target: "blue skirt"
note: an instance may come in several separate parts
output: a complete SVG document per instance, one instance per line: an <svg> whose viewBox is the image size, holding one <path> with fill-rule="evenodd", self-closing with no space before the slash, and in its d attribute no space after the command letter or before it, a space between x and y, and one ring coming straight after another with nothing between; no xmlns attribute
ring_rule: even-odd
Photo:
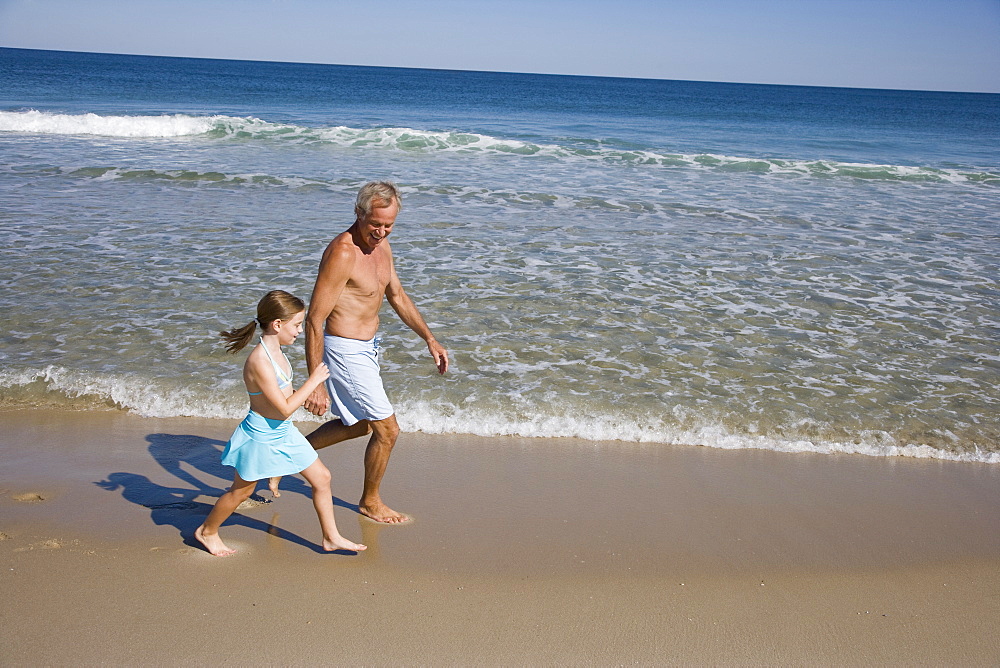
<svg viewBox="0 0 1000 668"><path fill-rule="evenodd" d="M269 419L251 410L232 435L222 454L222 464L235 467L242 480L254 481L269 477L290 475L301 472L317 459L316 452L290 419L284 421Z"/></svg>

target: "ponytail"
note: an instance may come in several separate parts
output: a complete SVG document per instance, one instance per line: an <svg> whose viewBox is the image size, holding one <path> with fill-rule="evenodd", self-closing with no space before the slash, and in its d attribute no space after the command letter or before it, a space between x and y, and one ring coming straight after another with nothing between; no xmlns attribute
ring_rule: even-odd
<svg viewBox="0 0 1000 668"><path fill-rule="evenodd" d="M221 332L219 334L227 343L226 348L229 353L234 354L238 352L250 343L256 330L257 322L253 320L243 327Z"/></svg>

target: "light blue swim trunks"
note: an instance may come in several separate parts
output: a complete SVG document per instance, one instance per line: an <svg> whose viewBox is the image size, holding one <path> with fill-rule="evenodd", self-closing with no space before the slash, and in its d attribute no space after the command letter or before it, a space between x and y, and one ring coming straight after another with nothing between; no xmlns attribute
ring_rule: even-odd
<svg viewBox="0 0 1000 668"><path fill-rule="evenodd" d="M335 336L326 334L324 338L324 361L331 372L326 384L332 401L331 412L339 416L344 424L350 426L362 420L383 420L393 415L394 410L386 395L380 376L379 356L379 339L375 337L366 341Z"/></svg>

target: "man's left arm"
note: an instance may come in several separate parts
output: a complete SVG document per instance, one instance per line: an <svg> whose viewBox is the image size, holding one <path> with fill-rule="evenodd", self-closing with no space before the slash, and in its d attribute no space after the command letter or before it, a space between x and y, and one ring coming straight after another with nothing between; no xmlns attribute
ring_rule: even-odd
<svg viewBox="0 0 1000 668"><path fill-rule="evenodd" d="M447 371L449 363L447 350L436 340L416 306L405 292L393 267L389 283L386 288L386 299L405 324L425 341L438 369L439 373L443 374Z"/></svg>

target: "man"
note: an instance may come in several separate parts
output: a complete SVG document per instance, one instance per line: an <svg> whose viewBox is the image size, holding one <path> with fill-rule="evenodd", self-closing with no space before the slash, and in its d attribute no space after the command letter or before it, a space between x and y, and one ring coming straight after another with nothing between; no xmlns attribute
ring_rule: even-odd
<svg viewBox="0 0 1000 668"><path fill-rule="evenodd" d="M405 522L410 518L385 506L380 496L379 487L399 431L394 411L386 396L379 374L377 333L383 295L405 324L423 339L441 375L448 369L448 353L435 339L415 305L405 293L394 268L392 253L387 238L391 232L401 206L400 194L394 184L387 182L371 182L360 188L355 207L356 220L350 228L333 239L323 254L307 314L305 332L307 366L310 372L321 362L325 362L332 373L326 385L318 387L304 404L308 411L322 416L330 407L340 418L325 423L307 437L316 450L344 440L371 434L365 455L364 488L358 511L376 521L392 525ZM277 494L277 479L271 479L271 490Z"/></svg>

